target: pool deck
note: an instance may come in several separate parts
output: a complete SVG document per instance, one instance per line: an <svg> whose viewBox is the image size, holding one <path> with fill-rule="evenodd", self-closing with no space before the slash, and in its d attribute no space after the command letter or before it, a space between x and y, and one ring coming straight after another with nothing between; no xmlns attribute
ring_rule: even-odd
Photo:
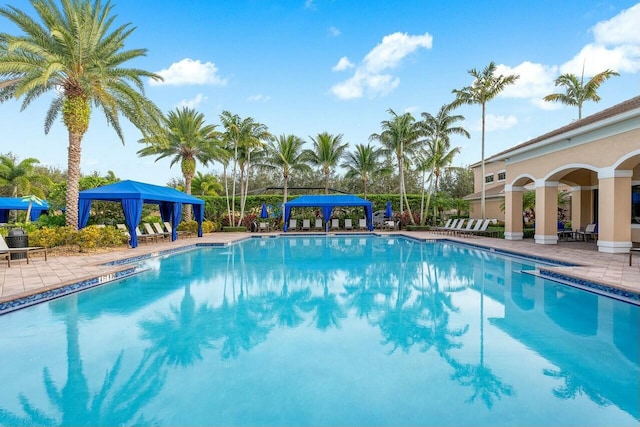
<svg viewBox="0 0 640 427"><path fill-rule="evenodd" d="M0 260L0 302L9 301L93 278L111 275L127 267L120 265L103 265L107 263L134 257L139 257L198 244L218 244L231 242L254 236L264 236L281 234L275 233L214 233L206 235L202 238L188 238L175 241L143 244L134 249L126 248L105 253L88 255L58 256L49 256L46 263L41 255L32 256L29 264L24 260L13 260L9 268L4 260ZM421 239L447 239L475 245L504 250L530 256L535 256L578 265L573 267L561 266L548 268L563 275L633 292L640 293L640 255L633 256L633 265L629 267L629 254L609 254L598 252L595 242L561 242L557 245L539 245L530 240L513 241L483 237L456 237L439 235L429 232L376 232L376 234L404 234L410 237ZM304 233L320 235L325 233Z"/></svg>

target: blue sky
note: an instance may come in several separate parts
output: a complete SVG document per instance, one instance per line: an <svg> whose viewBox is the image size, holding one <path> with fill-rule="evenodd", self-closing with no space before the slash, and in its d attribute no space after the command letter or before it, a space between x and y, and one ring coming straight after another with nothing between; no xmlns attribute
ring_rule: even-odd
<svg viewBox="0 0 640 427"><path fill-rule="evenodd" d="M587 77L608 68L621 73L601 86L602 102L585 104L583 117L640 94L640 3L621 0L604 1L578 0L522 2L506 1L454 1L440 2L420 0L388 1L307 0L285 1L253 0L220 1L216 0L114 0L117 24L132 23L136 28L126 48L147 48L148 54L130 65L163 74L164 84L147 84L146 94L165 112L186 104L205 114L208 123L219 124L219 114L224 110L265 123L273 134L294 134L308 141L320 132L343 134L343 140L353 145L368 142L369 135L380 130L380 122L389 118L388 108L400 113L408 111L418 118L422 112L437 113L440 106L453 100L452 90L472 84L468 69L481 69L494 60L502 74L520 73L519 82L487 105L486 156L491 155L576 120L577 109L540 101L543 96L557 91L552 82L561 72L580 74L584 63ZM140 132L125 122L125 146L120 141L95 110L83 142L82 173L114 171L118 177L163 185L180 174L179 164L170 169L168 160L138 157ZM0 104L0 152L38 158L44 164L66 169L67 134L61 119L46 136L43 130L45 113L51 98L45 96L20 113L20 102L10 101ZM466 117L465 125L472 139L453 139L452 144L462 149L454 164L461 167L480 160L480 106L465 106L456 111ZM27 0L0 1L6 4L34 13ZM0 32L15 32L6 20L0 20ZM220 166L198 167L199 171L220 173Z"/></svg>

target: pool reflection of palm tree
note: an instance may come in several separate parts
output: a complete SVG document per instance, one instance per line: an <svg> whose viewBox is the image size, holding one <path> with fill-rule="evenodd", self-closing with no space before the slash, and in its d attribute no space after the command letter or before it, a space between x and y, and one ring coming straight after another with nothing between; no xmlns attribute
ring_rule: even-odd
<svg viewBox="0 0 640 427"><path fill-rule="evenodd" d="M333 279L334 272L324 270L320 272L323 284L323 292L322 296L315 296L310 298L302 307L305 311L314 313L313 318L316 328L322 330L326 330L333 326L340 327L340 319L346 318L346 314L335 293L329 292L328 282Z"/></svg>
<svg viewBox="0 0 640 427"><path fill-rule="evenodd" d="M302 308L309 300L311 296L311 291L307 288L291 291L289 289L286 277L285 278L280 295L270 297L271 307L270 312L276 317L278 326L294 328L300 325L304 319L300 312Z"/></svg>
<svg viewBox="0 0 640 427"><path fill-rule="evenodd" d="M384 304L376 301L381 294L386 300L390 297L393 291L393 287L389 285L388 281L381 282L371 279L378 276L371 274L373 269L377 269L379 266L375 266L348 273L344 287L344 292L340 295L347 300L345 305L355 309L358 318L366 317L368 320L372 314L378 313L384 308Z"/></svg>
<svg viewBox="0 0 640 427"><path fill-rule="evenodd" d="M146 352L133 373L116 390L115 385L120 372L124 352L120 353L113 366L107 373L98 392L92 395L89 390L88 381L84 374L79 339L77 300L78 295L71 295L62 300L67 306L65 319L67 342L67 381L61 389L57 386L48 367L43 368L43 380L47 396L52 406L59 412L59 416L52 416L39 409L23 394L18 395L25 416L20 416L0 408L0 424L18 426L46 425L50 426L65 425L119 425L132 424L149 425L158 423L151 419L146 419L140 412L158 393L164 385L165 375L159 363Z"/></svg>
<svg viewBox="0 0 640 427"><path fill-rule="evenodd" d="M573 399L579 395L586 395L595 403L600 406L605 406L611 403L597 391L586 387L584 382L585 381L570 373L562 370L543 369L544 375L554 378L564 380L564 385L553 388L553 393L555 397L563 399Z"/></svg>
<svg viewBox="0 0 640 427"><path fill-rule="evenodd" d="M161 361L169 365L188 366L202 359L202 349L212 348L212 343L218 336L213 322L214 316L214 310L205 303L196 308L196 303L190 291L191 283L186 283L184 293L179 309L171 305L171 315L163 314L157 319L140 321L140 326L143 331L142 338L151 341L153 345L153 351L157 353Z"/></svg>
<svg viewBox="0 0 640 427"><path fill-rule="evenodd" d="M464 386L470 386L473 390L473 395L466 401L472 404L479 395L487 407L491 409L496 398L500 399L503 395L512 397L515 393L511 385L506 384L484 364L484 270L484 260L482 260L481 272L482 284L480 295L480 356L478 365L470 364L462 364L452 359L448 360L454 371L451 377Z"/></svg>

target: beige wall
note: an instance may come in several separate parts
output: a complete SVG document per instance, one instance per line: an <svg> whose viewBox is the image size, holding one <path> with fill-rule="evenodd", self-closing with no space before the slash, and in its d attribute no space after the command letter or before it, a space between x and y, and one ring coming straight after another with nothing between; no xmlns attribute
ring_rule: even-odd
<svg viewBox="0 0 640 427"><path fill-rule="evenodd" d="M485 174L487 175L492 174L494 177L494 182L485 184L485 191L489 189L498 185L504 184L507 180L498 180L498 172L506 170L505 163L503 160L498 162L485 162ZM472 168L474 175L474 192L480 192L482 189L482 182L483 182L481 170L482 169L480 165Z"/></svg>
<svg viewBox="0 0 640 427"><path fill-rule="evenodd" d="M485 218L490 219L496 219L500 221L504 221L505 213L501 211L500 207L503 202L504 198L493 198L489 199L485 199ZM475 200L470 202L470 218L480 218L480 200Z"/></svg>

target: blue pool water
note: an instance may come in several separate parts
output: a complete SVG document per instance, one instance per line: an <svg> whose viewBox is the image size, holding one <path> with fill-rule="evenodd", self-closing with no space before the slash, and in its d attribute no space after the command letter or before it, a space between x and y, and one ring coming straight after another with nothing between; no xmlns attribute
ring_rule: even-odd
<svg viewBox="0 0 640 427"><path fill-rule="evenodd" d="M355 425L486 425L639 426L639 307L556 283L525 273L536 268L535 263L452 243L419 242L405 238L368 236L253 238L230 246L204 248L146 261L144 273L101 287L0 316L0 425L277 425L348 426Z"/></svg>

